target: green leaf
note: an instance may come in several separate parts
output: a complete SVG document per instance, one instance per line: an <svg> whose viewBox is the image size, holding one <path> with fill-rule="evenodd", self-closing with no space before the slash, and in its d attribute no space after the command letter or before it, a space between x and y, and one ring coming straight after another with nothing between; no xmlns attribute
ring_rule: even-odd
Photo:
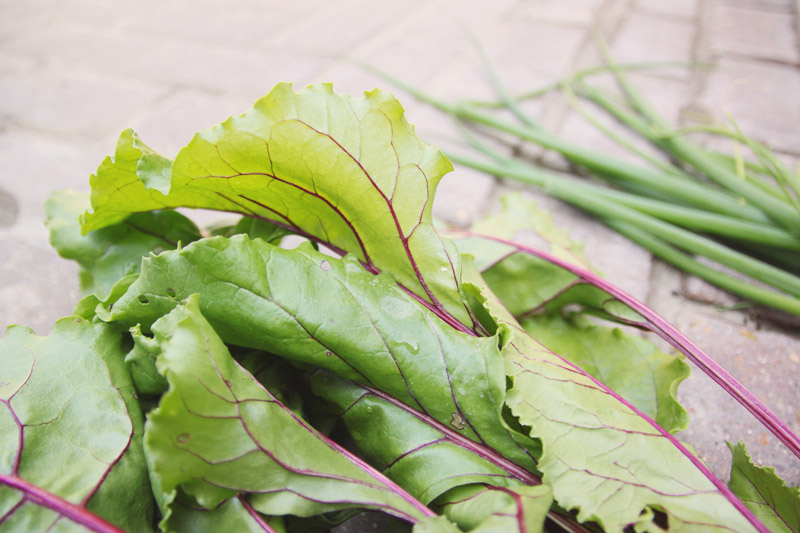
<svg viewBox="0 0 800 533"><path fill-rule="evenodd" d="M532 440L505 427L501 420L505 383L502 361L494 338L480 338L455 330L399 287L390 275L372 275L352 257L342 260L323 255L307 245L294 250L284 250L242 235L227 239L218 237L197 242L185 248L145 259L140 277L114 306L110 318L128 325L140 323L145 327L172 310L178 302L167 294L172 287L180 300L198 292L201 310L225 342L278 354L292 360L325 368L344 378L375 388L436 420L469 439L487 445L525 469L535 469Z"/></svg>
<svg viewBox="0 0 800 533"><path fill-rule="evenodd" d="M160 489L167 497L167 508L179 488L192 497L204 508L212 509L238 494L246 494L249 505L263 514L307 516L340 509L361 508L377 509L413 522L430 512L382 475L316 431L285 406L232 358L226 347L200 313L196 295L152 326L156 341L162 346L157 365L169 382L170 390L162 396L158 409L149 416L146 428L145 447Z"/></svg>
<svg viewBox="0 0 800 533"><path fill-rule="evenodd" d="M390 275L372 276L354 259L339 260L324 256L308 246L288 251L239 235L231 239L207 239L182 249L146 259L140 276L110 312L113 319L147 324L174 308L175 300L166 296L166 288L177 286L179 299L197 291L201 307L224 339L332 370L340 376L378 390L425 414L460 434L492 448L523 467L535 469L523 438L500 424L504 382L497 366L497 342L501 342L512 387L506 402L522 425L533 428L531 435L546 443L539 467L562 507L581 509L580 520L599 520L610 530L619 530L636 521L647 506L661 506L673 521L734 524L748 531L748 522L688 456L675 447L676 443L607 389L527 336L510 318L493 309L500 319L500 338L478 338L453 330L396 286ZM586 442L593 442L594 453L586 454Z"/></svg>
<svg viewBox="0 0 800 533"><path fill-rule="evenodd" d="M638 336L626 333L618 328L612 329L594 324L581 314L572 314L565 317L549 315L527 318L520 323L530 335L549 349L575 364L630 402L668 431L672 433L685 429L689 422L688 414L676 399L678 385L689 376L690 368L682 359L664 354L648 341Z"/></svg>
<svg viewBox="0 0 800 533"><path fill-rule="evenodd" d="M592 269L582 252L582 245L572 240L567 230L557 227L548 212L538 207L535 201L517 192L501 196L501 210L497 213L489 215L475 222L470 229L473 233L490 235L508 240L530 242L532 246L542 247L549 250L552 255L586 269ZM505 254L486 253L486 249L475 249L475 253L465 248L471 246L487 246L487 244L474 241L458 245L462 253L470 253L475 256L477 266L481 271L485 270Z"/></svg>
<svg viewBox="0 0 800 533"><path fill-rule="evenodd" d="M63 258L75 260L80 266L81 286L85 294L94 294L101 300L108 296L113 285L123 277L139 272L142 256L177 247L179 243L186 244L200 238L200 232L190 220L174 211L165 211L135 214L115 224L82 236L79 221L80 216L89 206L89 195L68 191L57 191L50 196L45 205L51 244Z"/></svg>
<svg viewBox="0 0 800 533"><path fill-rule="evenodd" d="M482 277L512 314L517 318L559 312L568 306L577 304L583 309L608 320L625 324L644 322L642 317L598 288L587 283L575 274L548 260L526 253L520 253L516 243L509 240L517 237L536 242L540 249L549 249L550 255L588 271L593 270L581 253L581 246L571 241L566 232L555 228L548 213L537 208L535 203L518 195L503 196L503 211L475 223L469 232L454 230L444 234L454 240L461 253L473 257L475 266L481 273Z"/></svg>
<svg viewBox="0 0 800 533"><path fill-rule="evenodd" d="M476 533L537 533L543 531L545 519L552 503L552 490L547 486L522 486L511 488L477 484L458 487L450 491L435 502L436 508L444 512L445 516L465 532Z"/></svg>
<svg viewBox="0 0 800 533"><path fill-rule="evenodd" d="M593 289L579 283L578 276L542 259L507 250L501 260L482 272L483 278L514 316L532 315L560 310L564 306L564 302L585 301L585 298L578 298L576 294L577 290L585 288L590 291Z"/></svg>
<svg viewBox="0 0 800 533"><path fill-rule="evenodd" d="M411 533L462 533L459 529L446 518L441 516L436 516L434 517L429 517L417 523Z"/></svg>
<svg viewBox="0 0 800 533"><path fill-rule="evenodd" d="M153 502L142 452L142 418L128 373L123 364L119 335L105 324L93 324L80 318L70 317L57 321L49 337L37 337L26 327L12 326L0 343L0 511L0 529L11 531L46 531L63 517L86 527L106 527L97 515L129 531L151 531Z"/></svg>
<svg viewBox="0 0 800 533"><path fill-rule="evenodd" d="M339 378L327 371L317 371L311 377L314 392L337 407L351 437L358 447L360 455L423 502L427 504L454 487L482 482L493 485L514 487L522 484L513 475L524 470L460 435L452 428L437 422L423 413L350 381ZM535 476L528 474L528 479L536 480Z"/></svg>
<svg viewBox="0 0 800 533"><path fill-rule="evenodd" d="M133 382L138 393L145 396L159 396L168 390L168 382L156 369L156 360L160 350L160 345L153 339L141 333L141 329L138 325L130 329L134 340L134 347L129 351L124 360L130 371Z"/></svg>
<svg viewBox="0 0 800 533"><path fill-rule="evenodd" d="M487 283L508 308L513 315L520 318L564 311L568 307L572 310L577 307L586 312L608 321L626 325L640 326L646 324L643 317L626 305L613 298L605 291L561 267L546 260L527 253L517 253L516 249L507 246L503 257L482 274ZM470 240L486 241L479 238L471 238Z"/></svg>
<svg viewBox="0 0 800 533"><path fill-rule="evenodd" d="M205 509L197 507L192 507L177 500L173 503L169 517L162 524L164 531L189 532L236 532L249 533L278 532L285 531L279 519L265 517L256 512L243 497L236 496L225 501L213 509Z"/></svg>
<svg viewBox="0 0 800 533"><path fill-rule="evenodd" d="M453 244L440 237L432 225L431 212L436 184L453 167L439 150L422 144L405 118L399 102L392 95L377 90L366 93L362 100L333 94L330 84L312 86L296 94L289 84L279 84L249 111L199 134L174 158L168 194L162 180L166 173L162 158L153 164L154 156L130 130L122 133L114 159L106 159L92 178L92 212L83 216L84 232L120 222L132 212L184 206L234 212L268 220L328 245L333 249L353 253L370 268L394 273L397 281L435 307L455 317L453 324L472 322L459 294L460 258Z"/></svg>
<svg viewBox="0 0 800 533"><path fill-rule="evenodd" d="M272 244L279 245L283 237L293 233L286 228L257 218L247 217L241 217L236 224L210 228L208 228L212 236L218 236L231 237L238 234L247 234L251 239L260 238Z"/></svg>
<svg viewBox="0 0 800 533"><path fill-rule="evenodd" d="M122 278L111 287L107 296L101 299L95 294L90 294L84 297L75 305L72 314L90 321L96 319L98 311L101 315L105 316L107 308L112 307L115 302L126 292L128 288L138 277L138 267L137 273L128 275Z"/></svg>
<svg viewBox="0 0 800 533"><path fill-rule="evenodd" d="M456 241L460 249L480 258L475 266L483 268L482 276L493 292L536 340L580 367L628 400L672 433L688 426L688 415L676 399L678 384L688 376L690 369L682 359L665 355L648 341L619 329L610 329L590 322L585 315L590 314L616 321L640 322L642 318L598 288L583 282L574 274L544 259L521 253L506 244L477 237L470 237ZM475 224L475 229L483 234L506 237L532 231L550 247L552 253L572 263L588 268L576 245L563 233L553 230L549 216L518 195L504 197L504 211ZM574 308L583 309L583 313L574 312Z"/></svg>
<svg viewBox="0 0 800 533"><path fill-rule="evenodd" d="M90 177L91 193L91 205L95 210L102 203L102 210L91 216L93 223L87 227L84 215L83 233L121 222L132 213L162 209L171 206L161 201L171 188L171 160L155 152L142 142L133 130L127 128L120 136L117 142L114 156L106 158L99 166L96 174Z"/></svg>
<svg viewBox="0 0 800 533"><path fill-rule="evenodd" d="M671 531L718 531L728 528L750 532L755 528L732 501L734 497L724 493L724 488L692 454L679 449L673 437L602 384L525 333L493 296L487 291L486 301L500 325L503 352L506 358L506 371L511 384L506 403L520 423L531 428L531 436L539 438L544 446L538 465L545 484L550 486L559 505L568 510L578 509L578 521L597 521L605 530L621 532L627 526L638 522L640 527L652 527L639 521L651 508L666 513Z"/></svg>
<svg viewBox="0 0 800 533"><path fill-rule="evenodd" d="M733 455L729 486L732 490L772 532L795 532L800 531L800 488L790 486L776 474L774 468L768 467L761 467L754 465L744 444L740 443L736 445L727 443Z"/></svg>

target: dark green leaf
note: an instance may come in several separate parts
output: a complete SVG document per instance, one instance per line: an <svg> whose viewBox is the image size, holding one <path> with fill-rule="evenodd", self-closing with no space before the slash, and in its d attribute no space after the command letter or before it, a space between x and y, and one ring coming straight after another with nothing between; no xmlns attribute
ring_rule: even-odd
<svg viewBox="0 0 800 533"><path fill-rule="evenodd" d="M624 318L639 322L642 318L616 302L600 289L581 282L576 275L544 259L521 253L503 243L474 237L456 241L460 249L479 258L476 266L483 269L482 276L493 292L536 340L580 367L631 402L673 434L688 425L688 415L676 400L677 386L689 375L689 367L681 359L665 355L648 341L617 328L606 328L573 309L582 309L592 314L600 313L604 318ZM588 270L589 264L580 253L580 246L571 241L566 232L555 229L547 213L537 208L535 203L516 194L503 197L503 211L476 223L473 228L475 232L504 238L533 237L555 256Z"/></svg>
<svg viewBox="0 0 800 533"><path fill-rule="evenodd" d="M212 509L238 494L246 494L250 506L264 514L309 516L338 509L361 508L378 509L413 522L430 512L387 479L316 431L285 406L232 358L225 346L198 310L196 295L152 326L161 349L158 359L158 368L167 378L171 388L162 398L158 408L148 417L145 440L146 451L161 492L166 495L166 519L170 517L169 508L178 488L195 499L204 509Z"/></svg>
<svg viewBox="0 0 800 533"><path fill-rule="evenodd" d="M162 525L164 531L187 532L228 532L257 533L270 532L281 533L285 531L281 519L262 516L242 497L234 497L225 501L215 508L210 510L179 501L175 501L171 507L171 513Z"/></svg>
<svg viewBox="0 0 800 533"><path fill-rule="evenodd" d="M140 395L158 396L166 392L168 385L167 381L158 371L156 367L156 361L160 348L159 344L154 340L142 334L140 328L136 326L130 330L134 340L134 346L126 356L125 361L129 368L135 388Z"/></svg>
<svg viewBox="0 0 800 533"><path fill-rule="evenodd" d="M561 311L564 307L576 304L604 318L625 323L643 321L638 314L610 297L603 290L586 283L573 273L545 259L520 252L513 241L518 239L548 252L551 256L588 271L594 270L581 252L582 246L571 240L567 232L555 227L549 213L538 208L535 202L518 194L509 194L502 198L503 209L500 213L491 215L475 223L469 232L444 232L454 239L460 251L473 257L477 268L493 291L515 317L520 317ZM487 239L481 236L489 236L500 240Z"/></svg>
<svg viewBox="0 0 800 533"><path fill-rule="evenodd" d="M442 512L463 531L473 533L538 533L543 531L544 522L552 502L552 490L547 486L520 486L512 488L476 484L458 487L450 491L435 502L436 508Z"/></svg>
<svg viewBox="0 0 800 533"><path fill-rule="evenodd" d="M420 412L350 381L341 379L328 371L314 373L312 380L314 392L340 408L340 415L362 456L384 473L403 486L413 495L427 504L451 488L480 482L501 486L517 486L521 483L514 474L535 482L537 478L488 449L477 445L461 436L452 428L438 422Z"/></svg>
<svg viewBox="0 0 800 533"><path fill-rule="evenodd" d="M177 302L165 294L168 287L177 287L179 299L199 292L201 310L226 342L268 351L290 359L328 369L345 378L378 389L468 438L491 447L525 469L535 469L533 441L504 427L500 419L505 391L503 364L494 338L480 338L456 331L398 287L390 275L370 275L353 257L340 260L318 253L309 246L287 251L241 235L230 239L206 239L179 250L146 259L141 277L114 306L110 318L124 323L148 325L174 308Z"/></svg>
<svg viewBox="0 0 800 533"><path fill-rule="evenodd" d="M89 196L71 191L57 191L50 196L45 205L51 244L63 258L75 260L80 266L81 287L86 294L94 294L101 300L107 297L113 285L127 275L137 273L143 256L177 247L180 242L184 245L200 238L200 232L190 220L174 211L164 211L136 214L82 237L79 220L80 216L89 206Z"/></svg>
<svg viewBox="0 0 800 533"><path fill-rule="evenodd" d="M238 234L247 234L251 239L260 238L272 244L278 245L284 236L292 234L288 229L266 221L261 219L250 217L241 217L236 224L230 225L226 225L214 228L209 228L211 235L218 236L231 237Z"/></svg>
<svg viewBox="0 0 800 533"><path fill-rule="evenodd" d="M754 513L772 532L800 532L800 487L791 487L776 474L774 468L768 467L761 467L754 465L743 442L736 445L728 444L733 456L729 487Z"/></svg>
<svg viewBox="0 0 800 533"><path fill-rule="evenodd" d="M128 373L123 363L119 336L106 324L95 324L71 316L58 321L49 337L37 337L26 327L12 326L0 343L0 484L0 529L7 531L46 531L58 521L72 520L90 528L95 514L129 531L150 531L152 522L153 503L141 446L142 418ZM33 494L39 489L45 497Z"/></svg>
<svg viewBox="0 0 800 533"><path fill-rule="evenodd" d="M692 454L679 448L673 437L602 384L528 335L493 296L487 292L486 301L500 325L499 333L506 358L506 368L511 384L506 403L522 424L531 428L531 435L542 440L543 450L538 465L545 483L550 486L559 505L568 510L577 509L579 521L597 521L606 531L621 531L630 524L653 528L652 516L645 511L654 507L666 513L673 531L719 531L729 527L752 532L753 526L732 501L733 496L725 493L724 488Z"/></svg>

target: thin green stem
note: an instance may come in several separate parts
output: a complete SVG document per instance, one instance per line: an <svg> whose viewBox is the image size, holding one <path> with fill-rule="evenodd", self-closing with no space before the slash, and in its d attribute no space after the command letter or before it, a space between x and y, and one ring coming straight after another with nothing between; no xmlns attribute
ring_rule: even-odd
<svg viewBox="0 0 800 533"><path fill-rule="evenodd" d="M795 183L794 177L780 160L769 150L766 147L744 135L737 123L731 115L730 120L739 135L768 171L778 185L784 196L782 197L800 214L800 202L798 198L800 195L800 183Z"/></svg>
<svg viewBox="0 0 800 533"><path fill-rule="evenodd" d="M645 197L592 184L586 181L552 174L503 155L480 141L462 126L461 131L467 142L472 148L487 155L502 165L516 168L524 174L530 174L530 179L536 185L541 187L553 180L558 180L577 190L581 190L587 195L600 197L682 227L754 244L800 252L800 239L782 229L769 225L746 221L735 218ZM451 155L456 161L460 157Z"/></svg>
<svg viewBox="0 0 800 533"><path fill-rule="evenodd" d="M699 262L670 245L656 238L632 224L607 219L606 223L613 229L661 259L686 272L701 278L717 286L754 302L763 304L795 314L800 316L800 300L754 286L738 278L712 268Z"/></svg>
<svg viewBox="0 0 800 533"><path fill-rule="evenodd" d="M489 61L482 47L478 46L485 69L489 77L491 83L506 108L509 109L516 118L525 125L536 130L542 130L542 126L522 109L517 100L510 97L504 85Z"/></svg>
<svg viewBox="0 0 800 533"><path fill-rule="evenodd" d="M558 152L571 161L584 167L595 173L608 178L638 185L642 185L659 194L713 212L721 213L758 222L764 222L770 219L752 206L742 204L735 198L722 191L668 174L660 172L569 143L546 131L512 124L469 106L450 104L412 87L376 69L371 70L389 82L406 91L417 99L453 116L497 129Z"/></svg>
<svg viewBox="0 0 800 533"><path fill-rule="evenodd" d="M564 82L568 79L580 80L597 75L608 73L612 67L605 65L600 65L579 70L570 75L568 78L545 84L536 89L511 97L515 102L519 102L538 98L546 94L560 89ZM669 68L709 68L712 66L698 63L672 62L645 62L643 63L629 63L617 65L616 67L627 71L650 70ZM477 107L492 108L502 108L507 107L507 103L503 100L497 101L479 101L466 101L463 103L468 103Z"/></svg>
<svg viewBox="0 0 800 533"><path fill-rule="evenodd" d="M613 102L602 94L602 92L585 84L575 89L577 94L599 106L621 123L642 136L655 146L663 149L660 144L666 139L673 139L671 132L665 132L658 130L638 116L628 111L621 106ZM743 174L736 172L737 179L746 179L752 184L766 193L778 198L783 198L780 190L747 172L747 165L744 164ZM728 165L720 162L721 154L714 154L701 148L696 148L729 172ZM730 158L733 162L733 166L738 168L740 164L739 158ZM771 173L769 168L764 168L764 173Z"/></svg>
<svg viewBox="0 0 800 533"><path fill-rule="evenodd" d="M569 77L559 84L561 90L571 107L593 125L607 136L629 151L635 154L645 161L667 173L676 174L681 174L681 171L664 161L650 155L627 141L613 131L603 125L581 105L572 89L572 84L576 82L577 74ZM484 67L489 77L493 87L505 105L520 122L526 126L539 130L543 129L540 124L522 109L517 100L510 97L507 90L486 56L482 48L479 48L484 63Z"/></svg>
<svg viewBox="0 0 800 533"><path fill-rule="evenodd" d="M677 137L660 140L657 145L678 159L691 165L703 173L710 179L728 190L736 193L791 232L797 232L800 227L800 214L789 204L776 198L738 176L720 164L713 158L684 138ZM665 121L643 97L628 79L624 72L617 69L611 69L619 85L635 109L651 124L658 129L665 130L670 129ZM607 49L601 45L601 50L609 66L613 64Z"/></svg>
<svg viewBox="0 0 800 533"><path fill-rule="evenodd" d="M770 285L800 297L800 278L708 239L619 204L606 198L584 192L558 177L536 169L522 169L517 165L499 165L487 163L454 154L447 154L454 162L495 175L512 178L539 186L550 195L577 206L601 218L626 222L656 235L660 238L694 254L702 255ZM782 295L783 300L780 308L800 315L800 300ZM759 301L768 305L773 304L759 299Z"/></svg>
<svg viewBox="0 0 800 533"><path fill-rule="evenodd" d="M562 88L563 93L573 109L581 115L585 120L591 124L606 136L614 141L620 146L662 171L670 174L677 175L688 178L683 171L663 160L649 154L626 140L620 135L608 127L603 124L582 105L579 102L576 92L573 87L572 83L565 83Z"/></svg>
<svg viewBox="0 0 800 533"><path fill-rule="evenodd" d="M566 142L550 133L514 125L471 108L463 107L452 107L452 115L503 131L561 153L568 159L604 177L643 186L664 196L710 211L739 217L758 222L766 222L767 216L751 206L744 205L724 192L668 174L632 164L622 160Z"/></svg>

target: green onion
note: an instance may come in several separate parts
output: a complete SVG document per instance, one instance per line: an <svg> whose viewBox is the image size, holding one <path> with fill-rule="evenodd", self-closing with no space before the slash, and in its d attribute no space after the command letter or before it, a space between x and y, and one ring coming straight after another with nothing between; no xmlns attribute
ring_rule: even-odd
<svg viewBox="0 0 800 533"><path fill-rule="evenodd" d="M425 102L453 117L459 124L480 126L480 131L501 132L554 151L608 184L604 185L550 172L488 146L462 125L462 132L467 146L491 159L487 160L452 152L447 154L454 162L500 177L516 180L538 187L546 193L585 210L642 247L671 264L750 301L800 316L800 278L796 274L800 260L800 178L789 170L768 148L746 137L732 120L735 130L702 128L705 132L733 139L738 150L734 157L714 153L691 143L685 133L702 129L671 130L624 75L631 67L614 65L610 64L581 72L523 96L535 97L560 89L573 107L606 135L643 161L640 165L569 142L550 132L520 108L520 98L512 98L487 63L490 79L500 98L499 102L448 103L402 83L379 71L381 76ZM599 121L581 105L583 100L591 103L668 156L663 160L648 154ZM612 72L622 91L621 102L587 83L588 77L604 72ZM519 123L497 117L492 109L508 109ZM745 160L740 149L747 146L756 161ZM713 267L697 260L703 256L723 268ZM742 277L727 272L736 270Z"/></svg>

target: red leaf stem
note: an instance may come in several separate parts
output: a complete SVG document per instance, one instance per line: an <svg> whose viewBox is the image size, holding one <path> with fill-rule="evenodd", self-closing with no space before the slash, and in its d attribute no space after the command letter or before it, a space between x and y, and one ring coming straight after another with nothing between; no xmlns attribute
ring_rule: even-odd
<svg viewBox="0 0 800 533"><path fill-rule="evenodd" d="M800 459L800 439L785 423L751 392L694 343L657 313L622 290L593 273L562 260L548 253L500 238L468 231L454 230L452 233L469 237L481 238L505 244L522 253L538 257L567 270L579 277L584 282L599 288L640 314L647 322L649 329L682 353L743 406Z"/></svg>
<svg viewBox="0 0 800 533"><path fill-rule="evenodd" d="M28 482L21 478L12 475L0 474L0 484L6 485L23 493L23 499L40 506L46 507L82 526L97 533L124 533L124 531L111 524L100 517L90 512L86 508L67 501L62 498Z"/></svg>

